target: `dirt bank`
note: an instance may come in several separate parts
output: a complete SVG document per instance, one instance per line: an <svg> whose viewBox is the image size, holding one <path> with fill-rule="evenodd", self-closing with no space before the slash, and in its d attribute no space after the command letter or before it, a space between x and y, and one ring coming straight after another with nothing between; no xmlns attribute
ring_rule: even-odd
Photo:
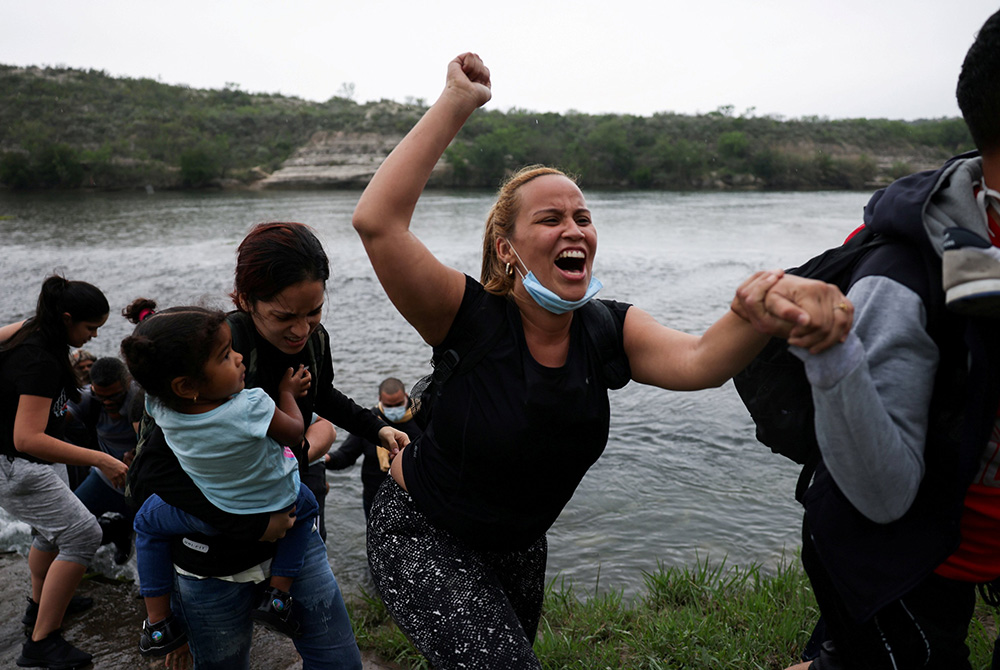
<svg viewBox="0 0 1000 670"><path fill-rule="evenodd" d="M120 582L96 576L84 580L76 593L94 598L94 606L88 611L69 618L64 623L64 637L94 656L93 670L134 670L138 668L162 668L162 661L150 662L140 656L137 647L138 634L144 614L143 606L136 586L131 582ZM24 640L23 626L20 622L30 590L26 558L16 553L1 553L0 558L0 668L14 668ZM255 632L250 665L252 670L293 670L301 668L302 664L291 642L286 638L258 628ZM382 664L375 659L364 658L364 670L391 670L392 666Z"/></svg>

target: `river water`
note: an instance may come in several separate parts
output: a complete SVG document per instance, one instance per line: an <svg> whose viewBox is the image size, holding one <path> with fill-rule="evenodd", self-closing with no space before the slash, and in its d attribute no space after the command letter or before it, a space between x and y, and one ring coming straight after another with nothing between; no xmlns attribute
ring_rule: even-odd
<svg viewBox="0 0 1000 670"><path fill-rule="evenodd" d="M267 220L295 220L313 225L327 249L332 271L323 323L332 334L337 387L364 405L375 403L377 382L392 375L408 384L429 371L430 351L386 299L349 222L358 192L94 193L18 194L0 191L0 324L30 316L43 278L54 271L102 287L112 306L112 317L87 348L99 355L116 355L118 344L131 327L116 311L139 295L154 298L163 306L199 303L228 308L236 246L251 224ZM706 561L773 570L782 560L792 560L799 543L800 508L792 497L798 468L753 440L753 426L731 383L709 391L679 394L632 383L613 394L611 435L605 455L593 467L549 534L549 578L564 578L585 594L616 588L629 596L643 590L643 572ZM600 237L594 272L606 286L600 296L632 302L672 328L700 333L724 312L738 282L757 269L792 266L843 239L859 222L868 194L855 192L751 193L588 192L587 196ZM491 200L490 193L434 191L420 200L412 229L443 262L478 277L482 225ZM328 474L327 527L330 560L346 591L367 584L359 463L351 470ZM27 527L0 512L0 549L26 549ZM96 558L102 571L133 576L135 562L117 569L105 547Z"/></svg>

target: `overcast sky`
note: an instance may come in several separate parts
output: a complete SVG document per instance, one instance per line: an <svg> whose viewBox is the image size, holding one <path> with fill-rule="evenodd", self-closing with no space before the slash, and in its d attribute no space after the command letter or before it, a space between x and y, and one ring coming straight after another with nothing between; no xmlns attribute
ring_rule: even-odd
<svg viewBox="0 0 1000 670"><path fill-rule="evenodd" d="M353 84L355 101L420 98L432 103L442 88L447 61L463 51L477 51L491 69L494 93L490 108L564 112L651 114L660 111L697 114L731 104L738 115L753 107L756 115L913 119L960 115L953 94L961 62L979 27L1000 5L996 0L585 0L564 1L534 0L383 0L191 1L149 2L145 0L0 0L0 64L104 69L113 76L143 77L200 88L220 88L232 82L248 92L280 93L322 102Z"/></svg>

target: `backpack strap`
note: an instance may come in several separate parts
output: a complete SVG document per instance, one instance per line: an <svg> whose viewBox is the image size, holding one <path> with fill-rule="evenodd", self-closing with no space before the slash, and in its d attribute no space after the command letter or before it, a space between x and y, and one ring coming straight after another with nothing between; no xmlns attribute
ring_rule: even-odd
<svg viewBox="0 0 1000 670"><path fill-rule="evenodd" d="M803 505L805 493L811 482L817 468L821 460L821 453L817 445L816 449L809 453L796 481L795 492L794 496L796 501Z"/></svg>
<svg viewBox="0 0 1000 670"><path fill-rule="evenodd" d="M465 373L478 364L493 347L503 331L503 321L507 311L510 307L506 300L499 306L492 305L491 296L486 295L472 314L466 315L452 326L455 336L454 346L433 355L431 361L433 372L421 378L414 384L409 393L414 420L420 428L426 430L437 398L441 395L445 383L457 372ZM483 332L487 334L485 339L480 339L476 336Z"/></svg>
<svg viewBox="0 0 1000 670"><path fill-rule="evenodd" d="M144 480L145 447L150 437L157 427L154 420L144 409L139 423L135 451L132 462L128 469L124 491L125 501L134 509L138 509L152 492L148 487L148 481Z"/></svg>
<svg viewBox="0 0 1000 670"><path fill-rule="evenodd" d="M326 349L328 335L325 329L321 328L317 328L314 332L315 337L310 337L307 341L307 350L310 361L310 374L315 375L319 375L321 357Z"/></svg>
<svg viewBox="0 0 1000 670"><path fill-rule="evenodd" d="M599 372L602 382L607 388L615 390L624 387L631 378L630 365L624 352L620 328L608 305L600 300L590 300L576 311L583 320L584 330L588 339L595 350L601 363Z"/></svg>
<svg viewBox="0 0 1000 670"><path fill-rule="evenodd" d="M893 240L870 230L869 226L864 226L840 246L831 248L805 262L803 265L787 270L789 274L821 280L836 284L846 295L855 269L871 250Z"/></svg>
<svg viewBox="0 0 1000 670"><path fill-rule="evenodd" d="M245 386L251 388L256 386L257 362L258 358L254 335L255 331L250 315L244 312L234 311L228 314L226 320L231 330L233 349L241 353L244 357L245 375Z"/></svg>
<svg viewBox="0 0 1000 670"><path fill-rule="evenodd" d="M465 373L477 365L493 347L503 332L502 326L507 306L502 309L490 307L490 297L487 295L474 314L467 315L461 324L461 335L453 347L432 358L433 372L433 380L436 386L437 395L440 395L443 384L455 373ZM477 335L484 332L488 334L485 339L477 339Z"/></svg>

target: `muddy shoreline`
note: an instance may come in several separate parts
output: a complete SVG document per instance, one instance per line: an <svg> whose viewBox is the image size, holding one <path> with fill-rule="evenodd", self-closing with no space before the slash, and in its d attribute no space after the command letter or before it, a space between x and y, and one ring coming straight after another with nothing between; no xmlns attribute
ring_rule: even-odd
<svg viewBox="0 0 1000 670"><path fill-rule="evenodd" d="M134 670L138 668L163 668L162 659L147 661L138 652L137 643L144 610L137 586L132 581L114 580L95 573L84 579L76 593L94 598L94 605L90 610L67 618L64 622L64 638L95 656L91 667L95 670ZM0 668L15 668L25 638L21 620L30 590L30 581L26 557L14 552L2 552L0 556ZM251 670L295 670L303 667L292 643L288 639L258 627L255 631L250 664ZM363 654L364 670L390 670L391 666Z"/></svg>

